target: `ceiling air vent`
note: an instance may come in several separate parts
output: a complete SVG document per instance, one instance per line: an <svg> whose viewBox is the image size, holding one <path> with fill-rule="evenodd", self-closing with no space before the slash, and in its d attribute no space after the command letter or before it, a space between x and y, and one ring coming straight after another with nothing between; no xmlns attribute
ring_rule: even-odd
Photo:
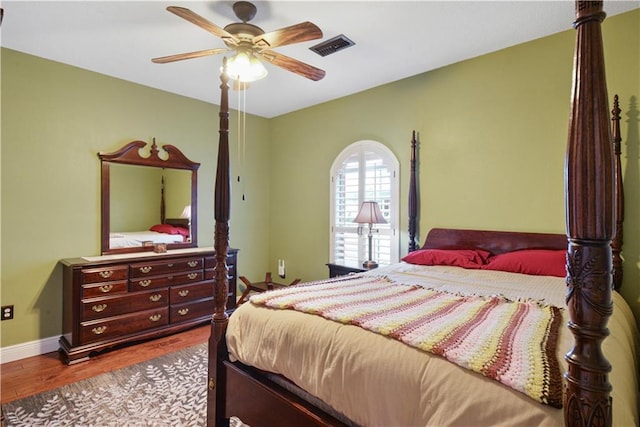
<svg viewBox="0 0 640 427"><path fill-rule="evenodd" d="M309 48L319 55L323 57L334 53L351 46L356 44L351 40L342 34L337 36Z"/></svg>

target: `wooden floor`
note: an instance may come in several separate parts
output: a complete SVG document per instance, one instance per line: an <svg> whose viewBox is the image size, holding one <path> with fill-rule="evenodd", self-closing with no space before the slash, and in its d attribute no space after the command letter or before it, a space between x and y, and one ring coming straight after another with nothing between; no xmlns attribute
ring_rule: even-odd
<svg viewBox="0 0 640 427"><path fill-rule="evenodd" d="M0 402L4 403L56 388L74 382L102 374L106 372L138 363L207 341L211 332L208 324L184 332L104 352L93 357L88 361L79 363L69 366L63 363L58 352L54 352L6 363L0 365L1 389Z"/></svg>

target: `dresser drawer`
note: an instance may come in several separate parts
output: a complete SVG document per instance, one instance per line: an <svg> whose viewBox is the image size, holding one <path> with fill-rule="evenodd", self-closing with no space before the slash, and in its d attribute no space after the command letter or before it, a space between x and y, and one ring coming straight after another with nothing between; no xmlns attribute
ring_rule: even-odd
<svg viewBox="0 0 640 427"><path fill-rule="evenodd" d="M217 263L215 255L210 257L206 257L205 259L205 263L204 267L207 269L214 269ZM232 265L235 266L235 257L236 259L235 253L228 253L227 256L226 263L230 269Z"/></svg>
<svg viewBox="0 0 640 427"><path fill-rule="evenodd" d="M215 277L215 269L206 269L204 272L204 279L207 280L213 280ZM228 274L227 276L229 280L237 276L236 275L235 266L233 265L228 265Z"/></svg>
<svg viewBox="0 0 640 427"><path fill-rule="evenodd" d="M215 268L217 262L215 256L210 256L212 257L206 257L205 260L205 266L203 266L207 269L211 269ZM230 257L227 257L227 261L228 259Z"/></svg>
<svg viewBox="0 0 640 427"><path fill-rule="evenodd" d="M81 320L85 321L102 318L161 307L168 305L168 288L125 294L117 296L87 299L82 301L81 314Z"/></svg>
<svg viewBox="0 0 640 427"><path fill-rule="evenodd" d="M91 321L81 323L80 329L81 343L85 344L97 341L118 338L122 336L132 334L146 330L167 325L169 320L168 311L168 307L164 307L156 309L144 311L121 316L113 317Z"/></svg>
<svg viewBox="0 0 640 427"><path fill-rule="evenodd" d="M160 276L130 279L130 292L139 291L149 289L158 288L176 285L199 282L203 280L204 275L202 270L197 271L182 272L165 276Z"/></svg>
<svg viewBox="0 0 640 427"><path fill-rule="evenodd" d="M184 258L177 260L147 262L130 264L130 273L132 278L147 277L151 276L168 274L178 272L197 270L203 268L203 257Z"/></svg>
<svg viewBox="0 0 640 427"><path fill-rule="evenodd" d="M178 305L172 305L170 308L170 323L174 324L191 320L210 315L214 312L214 303L213 298L202 300L196 302Z"/></svg>
<svg viewBox="0 0 640 427"><path fill-rule="evenodd" d="M100 282L115 281L126 280L128 277L128 267L125 265L121 265L117 266L108 266L90 269L85 269L81 271L82 281L83 284L96 283Z"/></svg>
<svg viewBox="0 0 640 427"><path fill-rule="evenodd" d="M97 283L85 285L82 285L82 298L90 298L104 296L121 293L127 292L128 288L127 281L120 281Z"/></svg>
<svg viewBox="0 0 640 427"><path fill-rule="evenodd" d="M208 281L195 284L172 287L170 290L169 300L171 305L180 304L205 298L212 298L214 290L213 281Z"/></svg>

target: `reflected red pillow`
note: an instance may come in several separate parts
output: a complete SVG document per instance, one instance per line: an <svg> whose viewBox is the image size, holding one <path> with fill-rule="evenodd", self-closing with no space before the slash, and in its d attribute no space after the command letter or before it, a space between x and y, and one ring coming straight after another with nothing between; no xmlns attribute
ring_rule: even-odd
<svg viewBox="0 0 640 427"><path fill-rule="evenodd" d="M189 235L189 230L185 228L176 226L174 228L176 232L175 234L179 234L183 236L184 237L188 237Z"/></svg>
<svg viewBox="0 0 640 427"><path fill-rule="evenodd" d="M418 265L423 265L432 266L436 265L455 266L470 269L477 269L481 268L489 257L490 253L486 251L466 249L455 250L437 249L422 249L411 252L401 259L405 262Z"/></svg>
<svg viewBox="0 0 640 427"><path fill-rule="evenodd" d="M529 250L522 250L500 254L491 257L487 263L482 268L488 270L494 270L526 274L531 275L538 275L566 277L566 250L557 250L531 249Z"/></svg>
<svg viewBox="0 0 640 427"><path fill-rule="evenodd" d="M187 229L180 227L173 226L169 224L156 224L150 228L150 231L154 231L156 232L174 235L179 234L183 236L188 236L189 232Z"/></svg>

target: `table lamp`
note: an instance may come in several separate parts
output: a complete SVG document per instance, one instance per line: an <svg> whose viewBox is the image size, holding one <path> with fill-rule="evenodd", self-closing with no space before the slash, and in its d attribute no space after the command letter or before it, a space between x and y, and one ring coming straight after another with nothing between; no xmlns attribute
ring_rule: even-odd
<svg viewBox="0 0 640 427"><path fill-rule="evenodd" d="M372 260L372 234L373 224L383 224L387 223L382 214L376 201L366 201L363 202L354 222L360 224L368 224L369 228L368 239L368 260L363 263L363 268L368 269L373 269L378 267L378 263Z"/></svg>

